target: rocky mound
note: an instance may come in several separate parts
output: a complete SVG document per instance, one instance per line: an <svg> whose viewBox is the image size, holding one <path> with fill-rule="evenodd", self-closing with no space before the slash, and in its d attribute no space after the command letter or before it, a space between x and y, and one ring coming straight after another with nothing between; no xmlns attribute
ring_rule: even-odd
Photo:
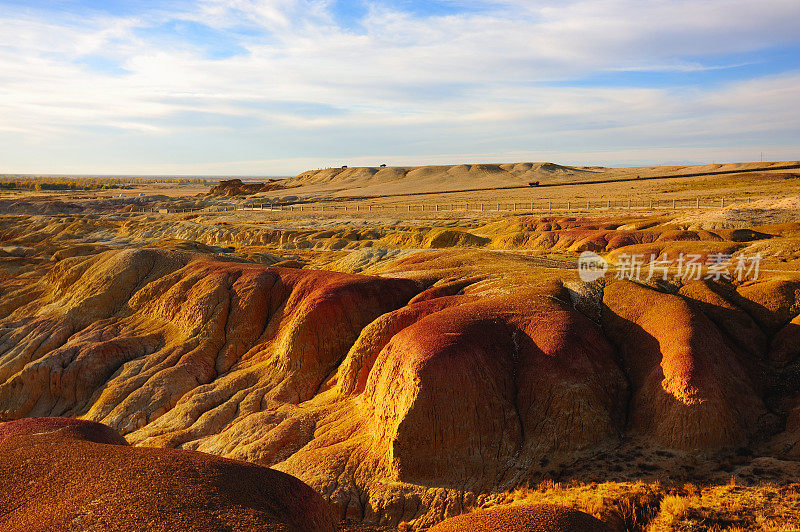
<svg viewBox="0 0 800 532"><path fill-rule="evenodd" d="M283 182L271 179L264 183L244 183L241 179L222 180L218 185L211 188L207 195L216 196L227 196L250 195L258 193L284 189L287 188Z"/></svg>
<svg viewBox="0 0 800 532"><path fill-rule="evenodd" d="M492 222L474 231L491 239L491 247L503 249L530 249L576 253L591 251L599 253L610 252L609 258L613 261L618 253L641 255L645 259L665 253L669 256L677 256L681 253L699 253L704 256L714 252L733 253L745 247L748 242L770 239L773 235L751 230L738 230L722 229L713 231L700 229L688 230L670 221L663 223L633 220L629 223L599 219L572 217L546 217L522 216Z"/></svg>
<svg viewBox="0 0 800 532"><path fill-rule="evenodd" d="M333 531L332 518L324 501L309 487L289 475L267 468L190 451L129 447L121 436L106 426L93 422L47 418L35 418L0 424L0 509L0 528L11 531L78 530L211 530Z"/></svg>
<svg viewBox="0 0 800 532"><path fill-rule="evenodd" d="M471 489L487 488L486 480L502 478L516 462L576 450L619 435L627 392L624 377L614 362L613 351L594 324L572 308L561 286L504 297L474 299L468 295L436 298L408 306L416 311L416 320L394 335L375 358L365 384L364 396L374 408L373 429L393 479L423 484L446 484ZM407 321L402 310L395 313L396 319Z"/></svg>
<svg viewBox="0 0 800 532"><path fill-rule="evenodd" d="M7 440L52 434L56 434L60 438L112 445L128 445L127 441L118 433L109 427L99 423L69 418L24 418L16 421L0 423L0 444Z"/></svg>
<svg viewBox="0 0 800 532"><path fill-rule="evenodd" d="M700 448L742 445L765 428L762 424L768 419L766 407L755 391L757 374L747 373L739 362L740 358L714 322L678 295L667 294L626 281L620 281L606 288L603 300L607 309L603 322L605 331L617 346L632 387L632 400L629 413L629 428L648 435L661 445L688 450Z"/></svg>
<svg viewBox="0 0 800 532"><path fill-rule="evenodd" d="M400 249L432 249L484 247L490 249L535 251L558 254L579 254L585 250L608 254L613 263L619 253L640 255L647 261L652 254L676 257L681 253L699 253L703 258L713 253L741 253L786 259L799 257L800 225L794 224L748 229L687 230L667 220L632 219L619 221L559 216L514 216L471 228L390 225L383 228L332 223L327 229L317 223L300 222L296 228L288 225L252 224L241 225L222 221L217 217L193 214L181 219L167 219L161 216L112 219L88 215L65 217L0 218L0 238L9 246L29 246L28 254L64 256L93 242L96 249L119 245L127 247L154 247L210 253L233 252L244 259L255 253L273 253L288 250L314 253L327 263L321 251L352 251L379 248L391 250L382 260L388 259Z"/></svg>
<svg viewBox="0 0 800 532"><path fill-rule="evenodd" d="M520 505L494 508L487 510L481 510L448 519L431 528L429 532L461 532L466 531L481 532L610 532L610 528L601 521L586 513L577 510L554 505L546 505L524 506Z"/></svg>

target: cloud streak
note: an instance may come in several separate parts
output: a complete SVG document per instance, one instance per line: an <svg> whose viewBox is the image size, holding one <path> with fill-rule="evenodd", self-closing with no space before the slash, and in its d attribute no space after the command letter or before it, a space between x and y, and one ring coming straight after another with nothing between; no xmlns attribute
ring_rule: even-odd
<svg viewBox="0 0 800 532"><path fill-rule="evenodd" d="M773 71L731 80L716 78L714 73L770 60L773 50L800 46L793 23L800 17L797 1L663 1L617 0L550 2L458 2L444 15L409 10L390 3L371 3L355 27L338 19L332 2L291 0L209 0L133 13L88 11L56 14L44 9L0 9L0 115L0 172L157 172L194 173L210 167L209 173L289 174L310 166L373 155L417 162L454 157L551 155L564 163L596 157L599 164L630 162L632 149L642 158L680 160L680 153L725 153L728 158L753 158L757 146L783 158L800 140L800 65L789 61L773 65ZM688 82L662 86L589 82L594 75L616 76L620 72L682 73ZM693 72L707 73L702 82L692 82Z"/></svg>

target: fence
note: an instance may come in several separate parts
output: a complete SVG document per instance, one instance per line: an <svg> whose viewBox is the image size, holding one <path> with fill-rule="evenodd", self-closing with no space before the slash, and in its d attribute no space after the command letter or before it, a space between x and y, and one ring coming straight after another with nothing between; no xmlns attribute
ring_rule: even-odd
<svg viewBox="0 0 800 532"><path fill-rule="evenodd" d="M370 204L353 201L334 203L327 202L305 203L267 203L196 208L143 208L141 212L175 213L204 212L257 211L320 212L397 212L431 212L574 212L629 210L670 210L723 208L733 202L730 197L698 198L688 199L664 199L642 198L621 200L539 200L527 202L471 202L396 204L392 205ZM751 201L748 197L747 204Z"/></svg>

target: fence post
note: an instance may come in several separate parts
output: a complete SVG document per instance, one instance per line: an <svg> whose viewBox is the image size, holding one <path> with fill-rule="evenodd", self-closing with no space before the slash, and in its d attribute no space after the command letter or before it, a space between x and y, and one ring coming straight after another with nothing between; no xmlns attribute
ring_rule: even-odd
<svg viewBox="0 0 800 532"><path fill-rule="evenodd" d="M631 201L629 197L628 202L627 208L630 209L631 209Z"/></svg>
<svg viewBox="0 0 800 532"><path fill-rule="evenodd" d="M588 212L590 209L590 200L587 199L587 204L586 208Z"/></svg>
<svg viewBox="0 0 800 532"><path fill-rule="evenodd" d="M571 209L571 202L572 201L568 200L567 205L567 211L570 211Z"/></svg>
<svg viewBox="0 0 800 532"><path fill-rule="evenodd" d="M484 205L485 204L481 203L481 206L480 209L482 213L484 210Z"/></svg>
<svg viewBox="0 0 800 532"><path fill-rule="evenodd" d="M696 208L700 209L700 198L698 198L700 197L696 198Z"/></svg>
<svg viewBox="0 0 800 532"><path fill-rule="evenodd" d="M552 202L550 199L548 202L548 209L551 213L552 211Z"/></svg>
<svg viewBox="0 0 800 532"><path fill-rule="evenodd" d="M653 200L654 199L650 198L650 209L654 208L653 207Z"/></svg>
<svg viewBox="0 0 800 532"><path fill-rule="evenodd" d="M611 203L609 199L607 199L607 209L610 209L611 205Z"/></svg>
<svg viewBox="0 0 800 532"><path fill-rule="evenodd" d="M725 204L725 199L723 196L721 199L721 208L724 208Z"/></svg>
<svg viewBox="0 0 800 532"><path fill-rule="evenodd" d="M676 200L674 197L672 201L672 207L674 211L676 208Z"/></svg>
<svg viewBox="0 0 800 532"><path fill-rule="evenodd" d="M499 202L497 205L497 211L500 211L501 209L501 205Z"/></svg>
<svg viewBox="0 0 800 532"><path fill-rule="evenodd" d="M369 205L369 211L372 211L372 205Z"/></svg>

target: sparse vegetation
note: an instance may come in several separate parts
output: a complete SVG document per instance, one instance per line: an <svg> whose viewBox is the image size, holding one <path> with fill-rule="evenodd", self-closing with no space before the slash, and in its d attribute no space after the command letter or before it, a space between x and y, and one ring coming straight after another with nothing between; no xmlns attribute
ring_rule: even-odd
<svg viewBox="0 0 800 532"><path fill-rule="evenodd" d="M121 178L87 177L72 178L36 177L27 176L23 177L9 176L0 176L0 190L39 191L90 191L116 189L131 189L143 184L163 183L184 184L199 184L209 186L215 182L200 178Z"/></svg>
<svg viewBox="0 0 800 532"><path fill-rule="evenodd" d="M121 189L128 189L133 188L131 184L119 181L111 180L92 179L80 180L45 180L28 179L24 180L18 180L0 181L0 189L8 190L41 191L63 191Z"/></svg>
<svg viewBox="0 0 800 532"><path fill-rule="evenodd" d="M657 515L646 529L650 532L707 530L720 531L756 530L765 531L793 530L800 528L800 485L794 484L783 486L768 485L753 487L738 486L729 484L692 490L683 490L679 494L669 495L663 498Z"/></svg>
<svg viewBox="0 0 800 532"><path fill-rule="evenodd" d="M680 531L730 531L756 530L767 532L800 528L800 484L749 486L739 486L734 483L702 487L690 482L678 487L644 482L624 483L612 482L583 484L575 482L564 484L547 480L534 487L520 488L491 498L480 507L483 509L507 505L553 504L578 509L599 518L615 530L653 532Z"/></svg>

